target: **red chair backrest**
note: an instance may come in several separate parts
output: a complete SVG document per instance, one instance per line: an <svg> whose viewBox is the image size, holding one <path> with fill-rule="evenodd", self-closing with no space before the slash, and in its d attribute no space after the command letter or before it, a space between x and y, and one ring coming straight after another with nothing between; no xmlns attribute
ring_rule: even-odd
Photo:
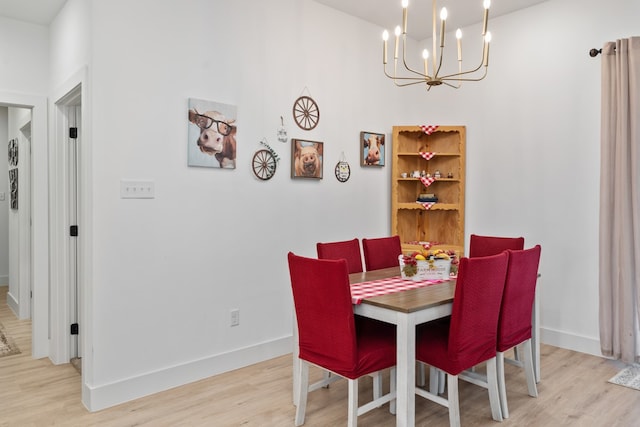
<svg viewBox="0 0 640 427"><path fill-rule="evenodd" d="M402 254L402 249L400 239L398 235L395 236L370 239L363 238L362 243L365 261L365 264L367 271L376 270L390 267L399 266L398 256Z"/></svg>
<svg viewBox="0 0 640 427"><path fill-rule="evenodd" d="M498 321L505 282L509 255L506 251L495 256L472 258L462 258L460 261L450 324L448 356L458 366L459 370L456 374L491 358L496 355Z"/></svg>
<svg viewBox="0 0 640 427"><path fill-rule="evenodd" d="M484 236L471 234L470 238L469 255L470 258L494 255L508 249L517 250L522 250L524 247L524 237L506 237Z"/></svg>
<svg viewBox="0 0 640 427"><path fill-rule="evenodd" d="M362 261L362 257L360 249L359 239L355 238L353 240L321 243L320 241L316 245L318 258L323 259L328 259L332 260L343 259L347 260L348 270L349 274L363 271Z"/></svg>
<svg viewBox="0 0 640 427"><path fill-rule="evenodd" d="M541 249L540 244L530 249L515 251L509 250L509 261L498 329L498 351L505 351L519 344L532 337L532 315Z"/></svg>
<svg viewBox="0 0 640 427"><path fill-rule="evenodd" d="M352 371L356 365L356 344L355 325L346 260L321 260L297 256L289 251L288 259L291 282L298 327L299 345L299 357L312 363L322 366L335 372Z"/></svg>

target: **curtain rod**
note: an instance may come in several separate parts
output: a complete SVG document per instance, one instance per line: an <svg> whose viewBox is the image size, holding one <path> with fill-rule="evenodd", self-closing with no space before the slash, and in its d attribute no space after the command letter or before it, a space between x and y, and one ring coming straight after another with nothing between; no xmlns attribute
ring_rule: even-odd
<svg viewBox="0 0 640 427"><path fill-rule="evenodd" d="M599 49L593 48L588 51L590 57L596 57L597 55L602 53L602 49ZM615 48L614 46L614 50L615 52Z"/></svg>

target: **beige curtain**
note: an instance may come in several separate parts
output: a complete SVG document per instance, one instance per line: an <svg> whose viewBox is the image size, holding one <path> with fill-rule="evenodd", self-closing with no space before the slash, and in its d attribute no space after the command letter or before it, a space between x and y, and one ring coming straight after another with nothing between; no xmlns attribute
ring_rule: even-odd
<svg viewBox="0 0 640 427"><path fill-rule="evenodd" d="M640 333L638 316L640 312L640 115L640 36L606 43L602 50L601 176L600 203L599 293L600 344L603 355L620 359L628 363L640 362Z"/></svg>

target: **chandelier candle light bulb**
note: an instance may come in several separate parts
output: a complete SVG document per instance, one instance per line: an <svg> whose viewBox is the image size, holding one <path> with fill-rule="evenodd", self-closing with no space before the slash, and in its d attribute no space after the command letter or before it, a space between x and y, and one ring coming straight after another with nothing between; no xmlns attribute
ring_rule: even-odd
<svg viewBox="0 0 640 427"><path fill-rule="evenodd" d="M483 30L482 34L483 36L485 35L487 31L488 21L488 15L491 1L489 0L484 0L483 6L484 6L483 26Z"/></svg>
<svg viewBox="0 0 640 427"><path fill-rule="evenodd" d="M424 62L424 69L425 75L428 75L428 63L429 53L427 49L424 49L422 53L423 58Z"/></svg>
<svg viewBox="0 0 640 427"><path fill-rule="evenodd" d="M440 43L440 47L444 49L445 41L445 25L448 13L447 14L447 10L444 6L441 10L440 14L441 24Z"/></svg>
<svg viewBox="0 0 640 427"><path fill-rule="evenodd" d="M382 35L383 41L383 64L386 65L387 63L387 43L389 36L389 34L387 30L384 30Z"/></svg>
<svg viewBox="0 0 640 427"><path fill-rule="evenodd" d="M407 16L408 0L404 0L402 1L403 15L403 22L402 20L403 26L403 34L407 35L406 34L407 30Z"/></svg>
<svg viewBox="0 0 640 427"><path fill-rule="evenodd" d="M487 32L485 36L485 46L483 62L484 67L488 67L489 53L489 47L491 39L491 33Z"/></svg>

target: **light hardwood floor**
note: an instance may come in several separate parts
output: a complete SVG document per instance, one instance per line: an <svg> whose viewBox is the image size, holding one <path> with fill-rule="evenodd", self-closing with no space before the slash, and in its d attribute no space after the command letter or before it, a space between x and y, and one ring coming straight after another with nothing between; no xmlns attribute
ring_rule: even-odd
<svg viewBox="0 0 640 427"><path fill-rule="evenodd" d="M0 288L0 321L21 349L22 354L0 358L0 426L22 427L63 426L292 426L295 411L291 396L291 356L287 355L171 390L143 398L95 413L88 412L80 402L81 377L70 364L55 366L48 359L34 360L30 357L31 322L17 320L6 304L6 285ZM492 422L486 390L460 382L461 422L465 426L640 426L640 392L606 382L622 367L620 363L544 345L542 349L542 381L538 386L539 396L536 400L527 395L524 374L512 365L506 365L508 395L511 417L500 424ZM310 395L307 409L306 426L337 426L346 424L346 381L341 381ZM416 404L416 426L448 426L448 417L446 409L418 397ZM385 406L358 418L359 426L395 426L395 419ZM364 378L360 388L361 403L371 396L371 379Z"/></svg>

